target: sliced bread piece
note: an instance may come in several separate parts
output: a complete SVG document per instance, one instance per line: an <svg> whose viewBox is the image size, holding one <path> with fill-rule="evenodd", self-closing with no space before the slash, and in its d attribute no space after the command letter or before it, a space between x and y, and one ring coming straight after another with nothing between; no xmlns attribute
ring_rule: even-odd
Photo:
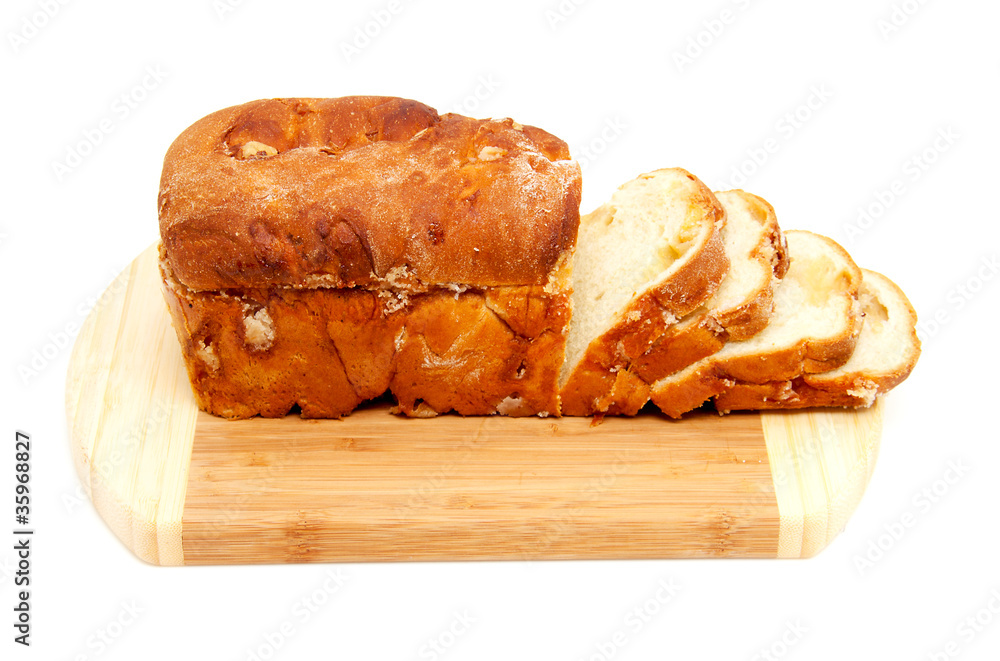
<svg viewBox="0 0 1000 661"><path fill-rule="evenodd" d="M721 349L727 341L737 341L751 338L767 326L773 310L773 288L784 275L788 266L786 241L779 227L773 207L764 199L741 190L714 193L726 210L727 222L723 230L724 244L730 267L719 288L707 303L661 335L646 352L631 364L630 370L646 383L654 383Z"/></svg>
<svg viewBox="0 0 1000 661"><path fill-rule="evenodd" d="M739 382L715 398L715 405L722 412L745 409L784 409L818 406L868 407L880 396L906 379L915 365L920 354L920 342L916 333L917 315L902 290L888 278L874 271L862 269L863 275L860 292L860 298L864 313L864 322L854 352L845 364L827 372L800 375L794 379L758 384Z"/></svg>
<svg viewBox="0 0 1000 661"><path fill-rule="evenodd" d="M764 199L740 190L714 193L726 212L726 223L722 229L723 247L729 263L729 268L719 287L707 302L674 324L668 326L646 351L617 371L610 392L599 396L604 414L635 415L650 397L650 384L720 350L728 339L742 340L753 336L767 325L773 308L772 286L787 270L787 248L773 209Z"/></svg>
<svg viewBox="0 0 1000 661"><path fill-rule="evenodd" d="M837 368L848 361L856 345L863 319L858 298L862 274L847 252L832 239L806 231L787 231L786 238L790 263L786 274L774 292L774 308L770 322L764 330L748 340L729 342L716 353L656 382L651 388L651 399L668 416L677 417L732 387L738 381L758 384L792 379L799 375L826 371Z"/></svg>
<svg viewBox="0 0 1000 661"><path fill-rule="evenodd" d="M573 313L567 337L566 355L560 379L561 411L563 415L593 415L607 412L615 398L616 382L630 377L622 369L648 349L652 342L679 318L694 311L714 294L729 267L720 233L725 223L724 209L709 189L688 171L674 168L646 173L620 187L611 200L581 220L573 268ZM647 400L641 393L637 403L623 403L625 407L638 409Z"/></svg>

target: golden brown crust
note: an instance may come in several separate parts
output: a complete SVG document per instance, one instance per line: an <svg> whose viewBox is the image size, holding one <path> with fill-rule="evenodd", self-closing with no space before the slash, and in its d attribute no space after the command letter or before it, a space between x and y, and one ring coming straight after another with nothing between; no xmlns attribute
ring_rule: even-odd
<svg viewBox="0 0 1000 661"><path fill-rule="evenodd" d="M454 114L442 115L418 102L390 97L347 97L335 99L282 99L260 100L219 111L196 122L176 139L165 157L159 196L160 229L169 264L177 279L193 291L282 286L335 288L372 285L403 279L415 286L454 283L481 287L545 283L557 260L574 246L579 219L580 171L563 141L541 130L505 120L477 120Z"/></svg>
<svg viewBox="0 0 1000 661"><path fill-rule="evenodd" d="M697 188L689 203L692 215L699 214L705 227L700 243L691 247L689 256L665 279L637 295L621 312L612 327L590 343L583 357L573 370L560 391L563 415L584 416L606 413L635 414L648 399L648 387L641 379L621 373L679 318L695 310L716 291L729 266L720 231L725 222L725 212L709 189L688 173Z"/></svg>
<svg viewBox="0 0 1000 661"><path fill-rule="evenodd" d="M597 411L596 415L620 415L633 416L637 414L649 399L651 387L627 369L620 369L614 373L614 379L610 390L598 399L594 407Z"/></svg>
<svg viewBox="0 0 1000 661"><path fill-rule="evenodd" d="M699 407L712 397L732 386L734 382L723 375L712 363L693 365L688 368L683 379L668 379L653 386L650 392L650 398L663 413L672 418L679 418L684 414Z"/></svg>
<svg viewBox="0 0 1000 661"><path fill-rule="evenodd" d="M231 418L283 416L297 404L304 417L343 417L362 402L390 391L396 397L398 412L419 417L453 410L461 414L558 415L557 381L562 359L570 304L568 291L531 285L460 291L439 289L411 296L404 307L393 307L393 299L365 289L309 289L277 288L248 289L237 293L191 291L172 277L168 264L161 260L164 290L198 404L209 413Z"/></svg>
<svg viewBox="0 0 1000 661"><path fill-rule="evenodd" d="M222 294L190 292L175 280L164 278L164 291L198 406L209 413L228 418L281 417L296 405L300 406L303 417L340 417L348 413L364 400L351 384L334 339L327 331L327 321L334 325L339 318L349 316L351 307L377 306L377 295L361 290L331 296L315 290L272 292L257 290L240 297ZM263 351L255 351L248 346L245 318L261 309L268 310L276 337L274 344ZM377 341L359 337L359 344L365 345L372 368L382 362L372 350ZM362 364L358 372L367 376L367 385L385 378L383 374ZM387 328L392 321L368 329ZM295 298L290 302L282 293L290 293ZM352 355L349 348L343 355Z"/></svg>
<svg viewBox="0 0 1000 661"><path fill-rule="evenodd" d="M675 373L696 362L721 350L727 339L726 329L716 322L712 316L706 312L691 318L684 319L658 339L648 351L631 364L630 370L647 383L655 383L661 378Z"/></svg>
<svg viewBox="0 0 1000 661"><path fill-rule="evenodd" d="M768 325L773 308L773 289L786 273L789 265L787 243L784 235L779 226L775 212L771 204L759 196L741 190L729 191L738 195L751 207L764 228L764 239L758 244L751 258L760 264L761 272L769 275L760 281L755 291L744 303L729 309L715 310L712 315L717 323L725 329L726 341L741 341L754 336Z"/></svg>
<svg viewBox="0 0 1000 661"><path fill-rule="evenodd" d="M861 320L860 314L855 314L851 320L853 325L847 333L833 341L819 342L806 340L798 343L794 346L759 355L734 357L725 361L724 368L726 377L751 383L763 383L774 380L788 379L801 374L824 372L842 366L850 357L856 344Z"/></svg>
<svg viewBox="0 0 1000 661"><path fill-rule="evenodd" d="M560 415L556 387L565 341L563 332L569 318L569 296L541 294L528 286L503 293L506 298L521 298L521 309L537 308L524 328L530 327L534 335L521 335L490 306L491 293L431 294L415 303L405 322L405 336L393 359L394 372L389 387L397 401L398 411L408 415L424 415L421 406L436 413L454 411L464 415L501 414L508 415Z"/></svg>
<svg viewBox="0 0 1000 661"><path fill-rule="evenodd" d="M794 409L810 407L867 407L873 403L878 393L873 392L870 397L853 395L845 391L832 391L813 388L800 379L759 384L733 383L713 399L714 403L719 412L726 413L736 410L757 410Z"/></svg>
<svg viewBox="0 0 1000 661"><path fill-rule="evenodd" d="M731 389L739 382L749 385L759 385L793 378L797 375L831 370L841 366L849 359L857 340L857 334L852 334L827 344L810 343L806 342L771 353L730 359L723 362L709 362L678 378L666 379L653 385L651 389L651 399L667 415L675 419L684 413L699 407L711 398L722 395ZM827 356L823 360L816 356Z"/></svg>

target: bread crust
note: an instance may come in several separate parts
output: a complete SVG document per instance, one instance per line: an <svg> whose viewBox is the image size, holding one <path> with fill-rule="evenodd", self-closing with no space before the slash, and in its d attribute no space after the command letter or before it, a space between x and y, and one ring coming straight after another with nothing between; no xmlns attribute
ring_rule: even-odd
<svg viewBox="0 0 1000 661"><path fill-rule="evenodd" d="M836 242L824 236L801 230L793 230L788 233L810 234L823 240L831 250L837 253L845 267L845 277L840 283L847 303L844 313L847 322L843 332L831 338L800 338L792 344L762 353L742 356L722 357L711 356L676 375L652 384L650 398L668 417L677 418L730 388L737 382L756 384L789 380L801 375L831 370L841 366L848 361L856 345L863 321L863 317L858 299L862 273L848 253Z"/></svg>
<svg viewBox="0 0 1000 661"><path fill-rule="evenodd" d="M166 153L159 192L160 232L174 276L192 291L283 286L342 288L391 284L401 278L415 285L461 284L479 287L544 284L558 260L575 246L582 176L565 143L538 128L519 125L511 120L478 120L454 114L441 115L423 103L392 97L359 96L330 99L273 99L256 101L218 111L194 123L177 138Z"/></svg>
<svg viewBox="0 0 1000 661"><path fill-rule="evenodd" d="M734 382L726 387L725 391L714 397L713 403L722 414L737 410L759 410L796 409L810 407L830 407L861 408L871 406L879 394L873 384L858 383L857 391L864 394L853 395L846 391L833 391L814 388L805 383L801 377L792 380L772 382L765 384L750 384Z"/></svg>
<svg viewBox="0 0 1000 661"><path fill-rule="evenodd" d="M742 190L734 190L727 193L739 195L748 205L754 208L756 217L760 218L763 229L763 239L757 245L752 257L760 265L760 272L766 275L760 279L754 293L739 305L726 309L713 310L712 316L726 331L727 341L740 341L754 336L767 326L773 307L773 289L786 273L789 265L787 244L785 236L781 230L773 206L762 197Z"/></svg>
<svg viewBox="0 0 1000 661"><path fill-rule="evenodd" d="M161 252L161 269L164 291L198 405L205 411L226 418L281 417L298 405L304 418L336 418L347 414L364 401L391 391L397 402L397 411L409 416L423 417L453 410L464 415L558 415L557 380L562 361L571 300L567 289L525 285L458 291L439 289L413 296L404 307L389 308L393 299L365 289L317 289L265 288L226 292L193 292L174 278ZM252 332L262 318L267 332ZM556 270L564 278L565 264Z"/></svg>
<svg viewBox="0 0 1000 661"><path fill-rule="evenodd" d="M563 415L584 416L599 414L615 414L634 415L648 400L648 387L640 380L621 373L679 318L695 310L716 291L729 266L722 239L721 230L725 222L725 212L710 190L689 172L682 171L694 184L689 203L690 212L699 215L702 228L697 241L673 268L673 272L666 278L635 296L619 313L613 325L599 337L592 340L582 358L570 374L560 391Z"/></svg>
<svg viewBox="0 0 1000 661"><path fill-rule="evenodd" d="M917 315L905 294L892 280L877 272L862 269L865 281L878 279L896 300L905 318L904 323L907 330L906 351L898 365L888 370L866 369L834 374L827 372L800 375L790 379L759 384L735 382L714 398L714 404L721 411L756 409L793 409L817 406L838 407L867 407L907 378L915 366L921 352L921 344L916 332Z"/></svg>
<svg viewBox="0 0 1000 661"><path fill-rule="evenodd" d="M730 388L736 382L725 376L723 371L711 363L705 364L697 363L685 369L680 378L667 379L650 387L650 399L666 415L675 419L679 418L684 414L699 407L714 396Z"/></svg>

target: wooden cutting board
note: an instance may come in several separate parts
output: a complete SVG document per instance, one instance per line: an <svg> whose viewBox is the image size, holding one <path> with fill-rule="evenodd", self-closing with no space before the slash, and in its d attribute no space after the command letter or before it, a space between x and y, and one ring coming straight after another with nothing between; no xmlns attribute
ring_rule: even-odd
<svg viewBox="0 0 1000 661"><path fill-rule="evenodd" d="M113 532L141 559L160 565L396 560L661 558L686 557L809 557L824 548L845 524L859 502L874 467L881 429L880 407L863 411L827 410L719 415L700 411L676 422L652 413L590 425L590 419L562 419L440 416L429 420L394 417L385 404L372 405L342 420L258 419L226 422L197 410L159 286L155 245L141 254L108 290L86 321L76 341L67 377L66 402L72 448L77 470L96 507Z"/></svg>

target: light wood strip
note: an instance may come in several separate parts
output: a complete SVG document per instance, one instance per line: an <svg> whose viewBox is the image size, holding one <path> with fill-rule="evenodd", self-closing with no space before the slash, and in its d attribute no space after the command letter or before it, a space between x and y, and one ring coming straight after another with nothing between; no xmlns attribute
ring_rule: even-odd
<svg viewBox="0 0 1000 661"><path fill-rule="evenodd" d="M115 353L118 330L123 321L126 298L124 292L129 283L134 281L142 255L123 271L102 295L86 319L79 332L70 357L66 385L66 405L72 452L76 469L87 493L91 493L91 460L98 435L97 431L99 422L104 410L103 401L111 371L110 366Z"/></svg>
<svg viewBox="0 0 1000 661"><path fill-rule="evenodd" d="M777 557L811 557L827 546L842 529L856 508L870 479L877 457L882 424L881 402L877 402L872 408L859 410L814 409L804 416L798 411L769 411L761 414L761 421L766 439L781 522Z"/></svg>
<svg viewBox="0 0 1000 661"><path fill-rule="evenodd" d="M157 251L153 245L132 263L125 287L92 312L77 339L67 380L67 407L76 465L99 513L119 538L142 559L155 564L182 564L181 523L196 410L177 342L158 286Z"/></svg>

